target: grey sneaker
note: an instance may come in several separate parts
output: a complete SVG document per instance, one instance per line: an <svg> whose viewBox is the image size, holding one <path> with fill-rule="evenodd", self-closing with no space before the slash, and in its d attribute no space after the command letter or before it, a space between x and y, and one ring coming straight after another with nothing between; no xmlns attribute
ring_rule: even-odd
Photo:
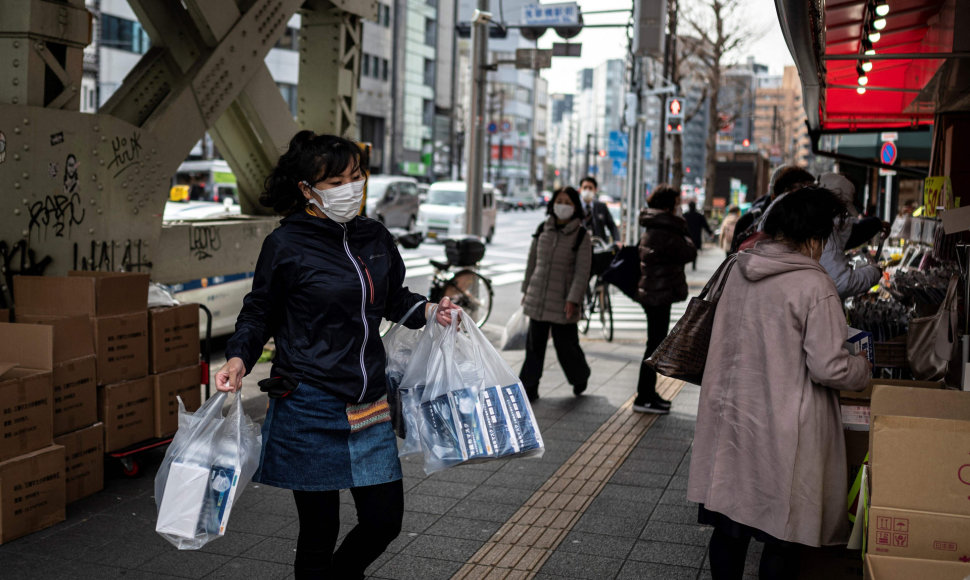
<svg viewBox="0 0 970 580"><path fill-rule="evenodd" d="M650 402L645 404L640 404L634 403L632 407L633 411L638 413L659 414L664 415L670 413L670 407L665 407L655 402Z"/></svg>

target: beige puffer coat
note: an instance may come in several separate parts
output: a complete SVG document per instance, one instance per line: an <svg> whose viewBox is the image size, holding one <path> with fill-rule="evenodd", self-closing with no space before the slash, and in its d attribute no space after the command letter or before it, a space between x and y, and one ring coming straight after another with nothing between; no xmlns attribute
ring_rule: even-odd
<svg viewBox="0 0 970 580"><path fill-rule="evenodd" d="M525 297L523 307L524 313L532 319L560 324L574 323L579 321L581 307L573 319L566 320L565 307L567 301L581 305L590 275L592 253L590 237L586 232L577 249L573 250L581 228L580 219L574 219L557 228L555 217L549 216L544 224L541 233L532 240L522 291Z"/></svg>

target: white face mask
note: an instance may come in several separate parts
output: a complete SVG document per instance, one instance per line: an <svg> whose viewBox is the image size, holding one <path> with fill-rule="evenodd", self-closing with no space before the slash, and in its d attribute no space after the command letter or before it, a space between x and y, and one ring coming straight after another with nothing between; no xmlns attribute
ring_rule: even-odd
<svg viewBox="0 0 970 580"><path fill-rule="evenodd" d="M567 220L571 218L575 212L575 208L571 204L567 204L555 203L553 209L554 213L557 218L561 220Z"/></svg>
<svg viewBox="0 0 970 580"><path fill-rule="evenodd" d="M339 223L345 223L351 220L358 214L363 197L363 191L365 180L361 180L347 183L337 187L321 190L315 188L307 182L303 182L311 191L320 196L322 202L311 195L309 203L316 206L329 218Z"/></svg>
<svg viewBox="0 0 970 580"><path fill-rule="evenodd" d="M592 189L583 189L581 193L582 193L582 198L584 202L589 203L593 201L595 193Z"/></svg>

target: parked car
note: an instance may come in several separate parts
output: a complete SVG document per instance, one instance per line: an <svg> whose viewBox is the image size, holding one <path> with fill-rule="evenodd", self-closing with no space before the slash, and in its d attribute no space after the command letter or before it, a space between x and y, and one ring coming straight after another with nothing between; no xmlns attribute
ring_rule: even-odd
<svg viewBox="0 0 970 580"><path fill-rule="evenodd" d="M514 193L506 195L498 196L498 202L499 206L503 211L524 210L530 210L539 207L539 203L537 198L534 194L528 193Z"/></svg>
<svg viewBox="0 0 970 580"><path fill-rule="evenodd" d="M418 195L418 184L416 179L403 176L390 176L376 175L368 178L367 191L366 212L367 216L382 222L389 228L403 228L409 231L413 230L416 222L420 203Z"/></svg>
<svg viewBox="0 0 970 580"><path fill-rule="evenodd" d="M426 239L444 239L465 234L466 192L466 182L450 181L433 183L429 188L427 199L420 207L416 226ZM496 190L492 184L484 183L483 190L482 230L488 244L494 236L497 211L497 199Z"/></svg>

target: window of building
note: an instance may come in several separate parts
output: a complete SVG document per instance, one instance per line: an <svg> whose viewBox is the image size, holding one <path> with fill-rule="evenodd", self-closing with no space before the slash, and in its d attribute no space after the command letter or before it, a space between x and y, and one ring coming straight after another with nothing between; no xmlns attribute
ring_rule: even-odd
<svg viewBox="0 0 970 580"><path fill-rule="evenodd" d="M425 44L428 46L435 46L436 32L436 28L435 21L431 19L425 18Z"/></svg>
<svg viewBox="0 0 970 580"><path fill-rule="evenodd" d="M297 114L297 87L298 86L286 83L277 83L284 100L287 104L293 117L296 118Z"/></svg>
<svg viewBox="0 0 970 580"><path fill-rule="evenodd" d="M370 56L364 52L361 57L361 75L365 77L370 76Z"/></svg>
<svg viewBox="0 0 970 580"><path fill-rule="evenodd" d="M424 61L424 71L423 73L424 85L429 86L434 86L435 66L435 61L426 58Z"/></svg>
<svg viewBox="0 0 970 580"><path fill-rule="evenodd" d="M388 76L388 64L389 64L387 59L382 59L382 77L384 81L387 81L389 77Z"/></svg>
<svg viewBox="0 0 970 580"><path fill-rule="evenodd" d="M101 23L101 44L106 47L142 54L148 51L151 45L150 40L147 34L138 22L104 14Z"/></svg>
<svg viewBox="0 0 970 580"><path fill-rule="evenodd" d="M435 113L433 100L427 99L423 99L423 107L422 124L425 126L429 126L433 125L434 119L434 113Z"/></svg>
<svg viewBox="0 0 970 580"><path fill-rule="evenodd" d="M391 7L388 5L383 5L382 3L381 7L383 14L382 18L379 12L379 21L382 22L385 27L390 27L390 19Z"/></svg>

